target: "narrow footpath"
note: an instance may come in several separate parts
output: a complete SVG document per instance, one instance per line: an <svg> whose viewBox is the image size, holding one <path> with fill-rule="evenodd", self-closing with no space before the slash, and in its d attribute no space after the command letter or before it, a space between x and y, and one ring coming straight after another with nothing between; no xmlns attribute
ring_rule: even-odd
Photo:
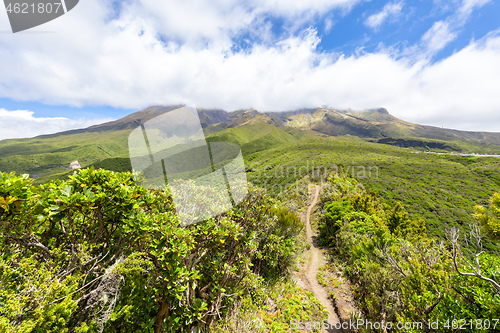
<svg viewBox="0 0 500 333"><path fill-rule="evenodd" d="M339 319L336 313L331 300L328 298L328 294L324 287L319 284L317 278L318 270L323 262L323 255L320 249L314 244L312 230L310 221L311 213L319 198L320 186L316 186L316 189L314 197L307 211L306 220L306 230L308 242L310 243L310 260L305 273L307 281L314 295L328 311L329 315L328 317L329 323L334 324L339 322ZM326 330L322 329L322 332L342 332L342 330L334 329L330 329Z"/></svg>

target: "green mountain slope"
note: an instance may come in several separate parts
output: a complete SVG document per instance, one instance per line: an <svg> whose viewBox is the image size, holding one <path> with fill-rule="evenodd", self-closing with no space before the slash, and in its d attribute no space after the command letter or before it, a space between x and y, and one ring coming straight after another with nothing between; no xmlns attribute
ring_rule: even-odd
<svg viewBox="0 0 500 333"><path fill-rule="evenodd" d="M354 111L342 111L331 109L318 108L291 112L279 113L272 115L274 123L301 129L311 129L331 136L344 135L354 135L359 137L374 138L380 138L389 137L396 138L411 137L444 140L461 140L483 145L493 144L496 145L500 144L500 133L475 132L461 131L421 125L410 123L397 118L389 114L387 110L382 108L360 112Z"/></svg>
<svg viewBox="0 0 500 333"><path fill-rule="evenodd" d="M466 225L473 222L473 207L477 204L487 205L489 197L494 193L500 191L500 159L492 157L461 157L461 156L413 153L408 149L368 142L362 139L348 136L331 138L308 137L296 142L284 144L247 156L248 178L253 182L266 188L276 196L297 179L306 175L313 176L324 175L327 170L338 170L360 180L370 191L378 194L389 204L394 204L398 201L402 202L413 219L424 218L427 222L428 234L442 236L445 227ZM498 245L490 242L485 246L491 250L498 251Z"/></svg>
<svg viewBox="0 0 500 333"><path fill-rule="evenodd" d="M131 171L128 148L128 136L133 128L129 126L138 119L130 117L130 122L120 121L114 122L119 130L112 130L109 124L78 131L71 131L59 134L27 139L4 140L0 142L0 171L7 172L26 173L37 179L36 183L42 183L54 178L64 178L73 171L68 169L70 161L78 160L82 167L88 167L92 165L97 168L102 168L115 171ZM240 146L244 154L250 153L285 143L293 142L310 134L291 128L278 128L270 124L257 122L253 125L248 125L238 128L230 128L208 136L207 141L217 141L234 142ZM150 113L145 116L152 116Z"/></svg>
<svg viewBox="0 0 500 333"><path fill-rule="evenodd" d="M500 160L496 158L414 153L417 149L462 152L473 152L496 151L497 133L462 132L412 124L399 120L382 109L365 112L339 111L328 109L313 109L282 113L260 113L254 110L230 112L216 110L199 110L200 118L207 135L207 141L222 141L233 142L241 146L250 180L276 194L302 176L332 168L339 168L360 179L370 190L378 193L389 203L402 202L414 218L424 217L428 223L428 231L433 234L442 235L444 225L462 224L472 222L471 214L475 204L487 204L487 199L500 188ZM155 106L130 115L119 120L84 129L27 139L6 140L0 141L0 170L6 172L28 173L36 179L36 183L42 183L54 178L63 178L74 171L68 169L69 163L77 159L83 167L93 166L116 171L131 170L128 152L128 134L140 124L174 108Z"/></svg>
<svg viewBox="0 0 500 333"><path fill-rule="evenodd" d="M0 142L0 170L4 172L28 173L35 178L37 183L45 182L52 178L67 174L70 161L78 160L83 167L112 158L128 158L128 150L127 137L130 130L117 130L118 131L84 132L71 134L47 136L27 139L4 140Z"/></svg>
<svg viewBox="0 0 500 333"><path fill-rule="evenodd" d="M267 123L257 123L252 125L247 125L237 128L231 128L212 134L207 137L207 141L216 142L216 141L231 142L238 144L241 147L243 154L247 154L266 149L283 144L294 142L305 137L311 136L311 134L292 128L279 128Z"/></svg>
<svg viewBox="0 0 500 333"><path fill-rule="evenodd" d="M437 145L449 145L443 150L449 150L469 152L500 153L500 133L476 132L462 131L415 124L407 122L390 115L387 110L382 108L360 112L358 111L317 108L285 112L274 112L260 113L255 110L238 111L226 113L218 110L217 117L203 115L206 110L200 110L201 119L210 120L203 122L207 134L230 128L236 128L257 123L266 123L281 127L288 127L306 131L313 131L331 136L351 135L364 138L383 139L409 139L414 140L414 147L433 149L434 144L426 145L415 141L421 139L425 142L437 142L433 140L445 141ZM387 142L381 141L381 143L394 144ZM406 143L405 147L411 146Z"/></svg>

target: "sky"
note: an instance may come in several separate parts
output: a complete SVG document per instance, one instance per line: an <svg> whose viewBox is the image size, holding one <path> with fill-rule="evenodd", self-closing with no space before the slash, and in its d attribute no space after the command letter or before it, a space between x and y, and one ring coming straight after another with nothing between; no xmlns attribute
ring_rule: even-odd
<svg viewBox="0 0 500 333"><path fill-rule="evenodd" d="M228 111L251 108L261 111L281 111L323 106L359 110L384 107L393 115L407 121L428 125L465 130L500 132L500 1L486 0L371 1L355 0L266 0L244 1L218 0L141 0L83 0L72 10L55 20L23 32L12 33L5 8L0 6L0 139L26 137L84 127L118 118L152 105L186 104L206 108L220 108Z"/></svg>

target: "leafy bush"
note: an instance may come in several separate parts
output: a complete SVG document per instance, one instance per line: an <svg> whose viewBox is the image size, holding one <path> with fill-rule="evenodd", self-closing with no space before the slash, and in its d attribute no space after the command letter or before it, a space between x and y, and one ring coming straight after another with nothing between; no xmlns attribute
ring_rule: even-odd
<svg viewBox="0 0 500 333"><path fill-rule="evenodd" d="M303 226L300 220L262 190L250 187L248 197L237 206L221 215L187 227L180 226L169 190L148 190L137 185L132 174L90 169L76 171L67 181L56 180L35 188L28 177L0 173L0 330L8 332L103 332L168 332L189 331L194 327L204 329L212 326L217 318L223 317L234 302L255 292L255 284L245 282L252 277L274 282L286 276L294 256L297 236Z"/></svg>
<svg viewBox="0 0 500 333"><path fill-rule="evenodd" d="M355 179L332 177L329 181L329 190L322 197L322 214L320 218L320 236L323 244L329 246L336 259L344 263L347 276L353 283L356 298L365 318L372 321L398 323L417 322L428 328L430 324L439 321L439 331L451 332L465 322L474 326L470 331L487 333L493 326L493 322L500 314L500 290L496 276L500 263L500 259L482 251L482 237L478 227L472 226L461 238L458 227L445 231L447 241L428 238L425 233L425 223L423 219L411 220L401 204L383 207L374 196L367 194ZM497 203L500 196L494 195L489 209L478 207L476 216L490 232L494 232L497 221ZM422 330L413 328L395 329L394 331L418 332ZM487 328L480 323L486 319L490 320L491 327Z"/></svg>

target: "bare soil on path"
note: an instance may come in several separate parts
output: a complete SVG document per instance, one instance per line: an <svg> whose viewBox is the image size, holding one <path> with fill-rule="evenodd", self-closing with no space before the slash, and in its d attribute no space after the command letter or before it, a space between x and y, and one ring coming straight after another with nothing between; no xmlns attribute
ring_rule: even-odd
<svg viewBox="0 0 500 333"><path fill-rule="evenodd" d="M313 238L313 234L310 221L311 217L311 213L319 198L320 186L316 186L315 194L306 214L306 232L308 241L311 245L310 250L310 259L305 272L305 276L308 286L314 295L327 310L329 314L328 319L329 323L332 324L339 323L340 321L335 311L332 301L328 298L328 294L325 288L318 283L317 276L319 268L322 265L324 260L322 251L314 244ZM344 332L341 330L332 328L327 330L322 329L322 332Z"/></svg>

